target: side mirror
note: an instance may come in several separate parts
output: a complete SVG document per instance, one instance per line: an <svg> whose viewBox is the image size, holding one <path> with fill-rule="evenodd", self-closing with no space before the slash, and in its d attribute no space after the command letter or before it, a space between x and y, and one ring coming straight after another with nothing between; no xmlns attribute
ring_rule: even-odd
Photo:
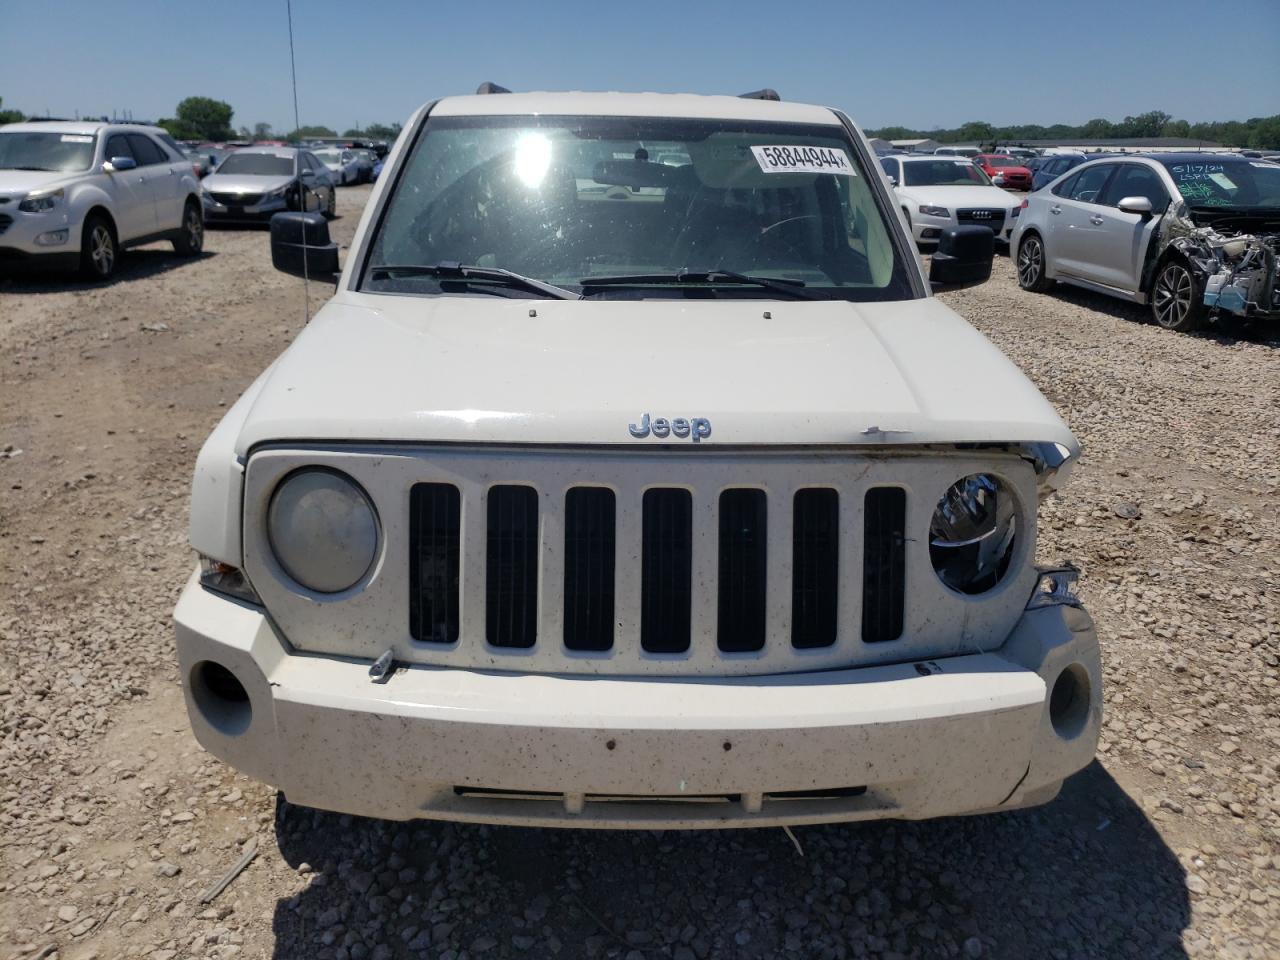
<svg viewBox="0 0 1280 960"><path fill-rule="evenodd" d="M1153 207L1149 198L1138 196L1130 196L1121 199L1118 204L1118 208L1122 212L1148 217L1152 214Z"/></svg>
<svg viewBox="0 0 1280 960"><path fill-rule="evenodd" d="M274 215L270 222L272 265L282 272L295 276L336 283L340 270L337 244L330 241L328 224L321 213L283 212Z"/></svg>
<svg viewBox="0 0 1280 960"><path fill-rule="evenodd" d="M961 226L948 229L941 236L937 250L932 256L929 279L932 285L945 288L955 288L975 285L985 282L990 277L994 255L994 234L989 228L977 226Z"/></svg>
<svg viewBox="0 0 1280 960"><path fill-rule="evenodd" d="M123 172L137 168L137 162L133 157L117 156L109 159L103 166L103 170L108 173L117 172Z"/></svg>
<svg viewBox="0 0 1280 960"><path fill-rule="evenodd" d="M887 178L889 182L892 187L897 187L899 184L897 177L891 175Z"/></svg>

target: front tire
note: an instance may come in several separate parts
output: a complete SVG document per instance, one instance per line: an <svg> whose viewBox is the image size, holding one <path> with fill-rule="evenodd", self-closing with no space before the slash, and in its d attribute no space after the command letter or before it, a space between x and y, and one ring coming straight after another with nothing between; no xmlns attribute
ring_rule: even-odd
<svg viewBox="0 0 1280 960"><path fill-rule="evenodd" d="M176 254L185 257L198 257L203 250L204 228L202 212L198 204L192 200L188 200L184 209L182 226L180 235L173 240L172 244Z"/></svg>
<svg viewBox="0 0 1280 960"><path fill-rule="evenodd" d="M1171 259L1160 268L1152 288L1151 303L1153 318L1157 325L1172 331L1187 333L1200 329L1204 324L1206 312L1203 302L1203 285L1192 273L1187 265L1179 259Z"/></svg>
<svg viewBox="0 0 1280 960"><path fill-rule="evenodd" d="M326 219L331 220L336 217L336 188L331 186L328 193L328 199L323 214Z"/></svg>
<svg viewBox="0 0 1280 960"><path fill-rule="evenodd" d="M110 220L101 214L94 214L86 218L82 232L82 239L80 259L80 272L87 280L106 281L111 279L115 272L119 254L116 232Z"/></svg>
<svg viewBox="0 0 1280 960"><path fill-rule="evenodd" d="M1045 292L1052 288L1054 281L1046 276L1045 264L1046 260L1043 242L1038 234L1032 233L1022 238L1019 244L1016 264L1019 286L1023 289L1032 292Z"/></svg>

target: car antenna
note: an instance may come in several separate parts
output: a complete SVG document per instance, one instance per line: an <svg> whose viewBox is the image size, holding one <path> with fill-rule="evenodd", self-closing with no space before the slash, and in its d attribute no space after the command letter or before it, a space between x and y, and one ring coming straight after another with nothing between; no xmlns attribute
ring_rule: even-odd
<svg viewBox="0 0 1280 960"><path fill-rule="evenodd" d="M289 37L292 90L295 119L295 131L301 130L298 105L291 0L286 0ZM302 232L304 295L304 325L310 321L309 302L309 279L307 249L308 233L307 227L304 222ZM300 145L295 145L294 164L294 174L298 190L299 206L305 215L306 203L302 193L302 182L300 174L301 150Z"/></svg>

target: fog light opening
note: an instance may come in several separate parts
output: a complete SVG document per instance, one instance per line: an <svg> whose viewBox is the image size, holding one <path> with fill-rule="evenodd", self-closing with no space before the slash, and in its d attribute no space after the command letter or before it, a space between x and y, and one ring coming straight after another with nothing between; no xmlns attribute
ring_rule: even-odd
<svg viewBox="0 0 1280 960"><path fill-rule="evenodd" d="M192 670L190 680L192 695L204 719L214 728L225 735L234 736L241 734L248 728L252 718L252 707L247 690L229 669L213 661L201 661Z"/></svg>
<svg viewBox="0 0 1280 960"><path fill-rule="evenodd" d="M1050 718L1056 733L1065 740L1075 739L1083 730L1088 720L1090 696L1090 680L1087 672L1081 664L1071 664L1058 675L1051 692L1049 706Z"/></svg>

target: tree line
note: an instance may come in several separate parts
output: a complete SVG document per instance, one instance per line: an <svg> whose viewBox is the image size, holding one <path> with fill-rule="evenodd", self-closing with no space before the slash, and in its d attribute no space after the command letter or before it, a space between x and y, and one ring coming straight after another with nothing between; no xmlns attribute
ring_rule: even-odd
<svg viewBox="0 0 1280 960"><path fill-rule="evenodd" d="M930 138L942 143L965 143L988 144L1036 140L1115 139L1167 137L1189 138L1234 147L1260 149L1280 149L1280 115L1252 118L1242 121L1215 121L1194 123L1174 118L1168 113L1157 110L1123 118L1118 123L1099 117L1080 125L1056 124L1047 126L1036 124L997 126L984 121L971 121L950 129L919 130L900 126L892 126L866 131L868 136L889 140Z"/></svg>
<svg viewBox="0 0 1280 960"><path fill-rule="evenodd" d="M218 142L237 139L258 141L277 140L296 142L310 139L342 136L347 138L392 141L399 135L401 124L370 124L363 128L348 128L340 134L327 126L305 125L291 131L277 133L269 123L259 122L251 126L233 127L234 110L230 104L208 97L194 96L186 98L177 104L173 117L160 119L156 123L176 139ZM15 109L5 109L0 97L0 124L17 122L35 118Z"/></svg>
<svg viewBox="0 0 1280 960"><path fill-rule="evenodd" d="M1047 126L1036 124L997 126L984 121L971 121L954 128L926 130L895 126L866 131L867 135L888 140L930 138L943 143L966 143L989 144L1048 139L1114 139L1168 137L1190 138L1239 148L1280 149L1280 115L1252 118L1242 121L1215 121L1194 123L1174 118L1164 111L1153 110L1115 122L1099 117L1080 125L1056 124ZM173 117L157 121L177 140L223 141L233 139L300 141L341 135L334 129L321 125L305 125L291 131L276 133L267 122L236 128L231 124L234 112L230 104L209 97L193 96L180 101ZM342 131L341 136L355 139L394 140L400 131L400 125L373 123L361 129L353 128ZM0 97L0 123L17 122L27 118L21 111L4 108Z"/></svg>

